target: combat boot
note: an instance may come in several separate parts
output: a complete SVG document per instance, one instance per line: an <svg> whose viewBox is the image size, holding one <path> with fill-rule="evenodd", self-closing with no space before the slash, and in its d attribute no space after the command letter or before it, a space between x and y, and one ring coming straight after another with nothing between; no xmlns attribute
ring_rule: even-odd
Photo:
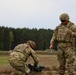
<svg viewBox="0 0 76 75"><path fill-rule="evenodd" d="M64 75L64 73L60 73L60 75Z"/></svg>
<svg viewBox="0 0 76 75"><path fill-rule="evenodd" d="M30 73L28 74L24 74L27 75L32 75Z"/></svg>

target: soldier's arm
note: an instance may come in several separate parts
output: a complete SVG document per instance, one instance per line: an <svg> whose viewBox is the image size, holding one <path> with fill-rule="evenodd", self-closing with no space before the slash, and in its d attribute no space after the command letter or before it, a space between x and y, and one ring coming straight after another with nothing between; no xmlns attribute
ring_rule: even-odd
<svg viewBox="0 0 76 75"><path fill-rule="evenodd" d="M53 45L55 41L55 36L54 35L56 34L53 34L52 39L50 41L50 45Z"/></svg>
<svg viewBox="0 0 76 75"><path fill-rule="evenodd" d="M74 35L76 39L76 25L74 25L73 30L73 37Z"/></svg>
<svg viewBox="0 0 76 75"><path fill-rule="evenodd" d="M37 56L35 51L32 49L31 50L31 57L33 58L34 62L34 66L37 66L39 62L39 60L38 56Z"/></svg>
<svg viewBox="0 0 76 75"><path fill-rule="evenodd" d="M50 41L50 45L53 45L57 37L58 29L58 27L55 28L57 29L55 29L51 40Z"/></svg>
<svg viewBox="0 0 76 75"><path fill-rule="evenodd" d="M72 32L71 32L74 38L75 37L76 39L76 25L73 25L71 28Z"/></svg>

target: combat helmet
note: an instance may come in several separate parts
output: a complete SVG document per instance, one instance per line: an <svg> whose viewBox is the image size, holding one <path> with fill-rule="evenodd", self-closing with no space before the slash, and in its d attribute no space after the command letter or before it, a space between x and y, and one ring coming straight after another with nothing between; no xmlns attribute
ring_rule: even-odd
<svg viewBox="0 0 76 75"><path fill-rule="evenodd" d="M26 42L29 46L30 45L31 48L35 48L36 46L35 42L31 40L29 40Z"/></svg>
<svg viewBox="0 0 76 75"><path fill-rule="evenodd" d="M70 18L68 14L66 13L64 13L60 15L59 19L61 20L65 20L69 21L69 17Z"/></svg>

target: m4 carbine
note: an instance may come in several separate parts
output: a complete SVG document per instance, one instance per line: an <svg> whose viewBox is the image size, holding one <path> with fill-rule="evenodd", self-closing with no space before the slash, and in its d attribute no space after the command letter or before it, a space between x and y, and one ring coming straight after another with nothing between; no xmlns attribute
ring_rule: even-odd
<svg viewBox="0 0 76 75"><path fill-rule="evenodd" d="M37 72L41 72L43 68L44 69L46 67L39 65L36 67L32 66L34 65L29 64L27 65L30 70L33 71Z"/></svg>

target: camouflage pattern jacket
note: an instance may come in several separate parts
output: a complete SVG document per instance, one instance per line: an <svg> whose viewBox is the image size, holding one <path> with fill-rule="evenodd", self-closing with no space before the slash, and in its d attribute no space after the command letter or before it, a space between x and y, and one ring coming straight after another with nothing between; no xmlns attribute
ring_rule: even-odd
<svg viewBox="0 0 76 75"><path fill-rule="evenodd" d="M50 40L50 44L54 44L55 41L58 41L58 43L61 42L65 42L66 44L66 42L71 44L71 42L74 46L75 45L76 31L76 26L73 24L75 23L69 22L66 26L61 24L56 27L54 31L52 39Z"/></svg>
<svg viewBox="0 0 76 75"><path fill-rule="evenodd" d="M13 60L21 62L20 61L24 62L22 63L24 64L27 60L29 56L30 58L30 55L33 59L36 65L37 64L38 64L39 59L38 58L35 52L30 46L25 43L24 44L20 44L16 46L12 52L11 51L10 56L9 60L11 61L15 61Z"/></svg>

